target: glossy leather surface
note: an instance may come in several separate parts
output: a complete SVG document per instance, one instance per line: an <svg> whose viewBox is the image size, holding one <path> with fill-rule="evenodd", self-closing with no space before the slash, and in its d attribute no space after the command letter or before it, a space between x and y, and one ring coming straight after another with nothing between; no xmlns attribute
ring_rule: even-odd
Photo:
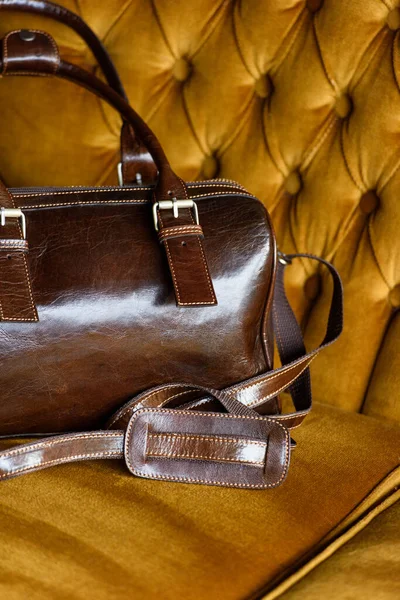
<svg viewBox="0 0 400 600"><path fill-rule="evenodd" d="M134 414L128 426L125 439L125 454L127 466L133 475L160 480L255 489L270 488L278 486L285 479L289 465L290 455L290 439L288 430L271 419L254 415L254 417L231 414L199 413L173 409L141 409Z"/></svg>
<svg viewBox="0 0 400 600"><path fill-rule="evenodd" d="M35 69L40 68L40 75L54 75L59 67L60 59L58 49L51 36L43 32L32 30L19 30L8 33L2 41L2 75L16 74L21 75L35 75Z"/></svg>
<svg viewBox="0 0 400 600"><path fill-rule="evenodd" d="M162 403L153 407L142 407L138 401L130 418L120 430L106 430L60 435L21 445L11 450L0 451L0 481L68 462L96 459L124 458L128 469L133 475L150 479L252 489L265 489L279 486L286 477L289 465L291 444L289 429L275 420L275 416L265 417L242 405L230 392L213 390L202 387L196 389L212 397L215 402L227 410L229 414L163 407ZM165 385L146 392L161 399L159 393Z"/></svg>
<svg viewBox="0 0 400 600"><path fill-rule="evenodd" d="M189 192L198 202L200 220L205 236L204 245L219 302L215 307L177 308L164 254L152 222L151 190L39 192L14 194L16 205L22 207L27 219L30 274L40 321L36 323L1 323L0 433L45 432L88 429L101 426L112 413L138 391L161 383L184 381L218 388L234 383L271 368L263 348L262 327L275 261L275 243L266 211L260 203L230 183L216 183L188 186ZM273 342L267 341L271 355Z"/></svg>
<svg viewBox="0 0 400 600"><path fill-rule="evenodd" d="M122 176L124 185L132 183L140 183L146 185L155 183L158 171L148 151L142 142L136 136L132 128L126 123L124 123L121 132L121 148Z"/></svg>
<svg viewBox="0 0 400 600"><path fill-rule="evenodd" d="M27 261L29 246L27 241L24 237L20 219L4 217L3 210L13 210L17 208L13 197L0 181L0 188L1 224L0 229L1 233L0 248L0 321L11 320L18 322L35 322L38 318L32 294L32 285Z"/></svg>

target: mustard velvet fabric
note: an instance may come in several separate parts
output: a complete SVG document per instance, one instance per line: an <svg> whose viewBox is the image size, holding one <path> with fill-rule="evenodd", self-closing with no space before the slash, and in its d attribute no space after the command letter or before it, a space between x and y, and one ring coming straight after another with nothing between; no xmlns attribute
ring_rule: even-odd
<svg viewBox="0 0 400 600"><path fill-rule="evenodd" d="M279 597L283 600L328 600L361 598L379 600L397 600L400 596L399 557L400 553L400 501L377 517L372 523L344 546L334 555L315 569L308 577L302 580L287 592Z"/></svg>
<svg viewBox="0 0 400 600"><path fill-rule="evenodd" d="M400 471L397 467L400 432L398 426L318 404L296 436L299 446L293 454L291 469L284 485L268 492L249 491L151 481L130 477L119 461L97 462L66 465L2 483L0 499L0 597L9 600L51 600L55 599L86 600L180 598L225 600L247 598L260 591L314 553L322 540L366 498L359 517L381 501L400 480Z"/></svg>
<svg viewBox="0 0 400 600"><path fill-rule="evenodd" d="M400 12L395 0L256 0L151 0L59 0L82 15L96 31L116 62L132 104L157 133L175 169L185 179L224 177L238 180L263 201L272 214L281 250L311 252L333 261L342 275L345 294L345 329L341 340L312 363L314 395L321 403L294 436L298 442L287 482L276 491L256 492L179 485L134 479L117 463L92 463L59 467L0 485L0 597L12 600L153 598L238 599L275 587L352 522L356 522L398 485L400 434L400 207L399 203L400 175ZM10 186L116 184L120 121L110 108L86 91L62 80L0 78L0 174ZM306 260L288 269L287 282L292 302L305 329L307 347L318 344L323 337L330 291L327 275ZM365 598L365 590L355 569L348 584L339 573L352 560L349 545L295 587L298 598ZM1 14L0 35L18 27L44 28L56 37L63 57L99 74L94 59L77 36L60 24L32 16ZM382 516L357 544L358 574L367 564L370 588L378 591L382 562L374 557L374 547L379 536L395 549L393 533ZM398 523L398 508L386 518ZM395 563L386 561L388 577Z"/></svg>

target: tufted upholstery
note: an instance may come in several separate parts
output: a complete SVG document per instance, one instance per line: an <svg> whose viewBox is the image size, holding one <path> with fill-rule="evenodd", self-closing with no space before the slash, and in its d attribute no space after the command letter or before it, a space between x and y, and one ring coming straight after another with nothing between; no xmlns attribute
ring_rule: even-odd
<svg viewBox="0 0 400 600"><path fill-rule="evenodd" d="M2 571L0 593L11 600L57 598L159 598L244 598L263 588L272 590L269 600L279 596L400 496L395 490L399 482L400 356L400 152L400 0L158 0L58 0L82 15L99 34L115 61L133 105L155 130L176 170L185 179L221 177L237 179L262 200L272 214L281 250L312 252L332 260L342 275L345 291L345 330L340 341L312 363L314 395L320 402L296 436L300 448L293 455L293 467L285 485L269 494L145 481L126 477L120 466L89 463L62 467L3 484L0 506ZM89 93L64 81L22 78L0 80L0 174L10 186L116 184L120 124L117 116ZM378 522L380 546L387 547L389 569L384 572L373 541L361 557L360 577L350 565L346 551L293 589L302 597L345 596L351 584L364 599L362 565L366 559L368 575L385 600L396 599L393 563L395 533ZM321 341L330 291L326 275L305 262L287 270L291 300L303 323L309 348ZM93 58L78 38L62 25L35 17L8 14L0 21L0 34L25 26L42 28L54 34L66 59L98 72ZM352 560L357 562L357 539L351 549ZM344 579L335 577L338 563ZM375 421L370 415L394 422ZM382 571L387 585L382 591Z"/></svg>
<svg viewBox="0 0 400 600"><path fill-rule="evenodd" d="M400 182L400 11L395 0L331 0L227 1L109 0L101 2L64 0L64 5L81 13L99 34L115 60L132 103L155 130L179 174L186 179L221 177L236 179L264 201L273 216L280 247L285 251L309 251L334 261L344 279L346 324L342 339L313 364L314 396L323 402L372 415L400 421L400 403L397 398L400 381L400 227L398 193ZM3 123L0 139L1 172L9 185L104 184L116 181L120 118L86 92L62 81L24 79L0 82L0 104ZM324 274L305 263L289 273L292 300L305 325L307 344L314 345L322 338L324 314L330 291ZM76 36L64 27L38 18L9 14L0 23L0 34L25 23L45 28L55 35L66 58L96 71L95 61Z"/></svg>

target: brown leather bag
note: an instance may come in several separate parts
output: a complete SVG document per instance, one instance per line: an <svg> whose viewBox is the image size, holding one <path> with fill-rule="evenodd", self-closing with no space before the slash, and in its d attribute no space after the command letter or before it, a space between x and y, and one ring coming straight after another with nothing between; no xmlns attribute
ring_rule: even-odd
<svg viewBox="0 0 400 600"><path fill-rule="evenodd" d="M10 189L0 185L0 360L0 436L65 433L0 452L0 480L53 465L76 460L124 457L131 473L147 478L257 489L279 486L287 474L291 448L290 431L299 425L312 407L309 365L321 349L336 340L342 330L342 289L338 272L324 260L305 254L286 256L278 253L270 218L262 204L240 185L227 179L184 183L173 171L155 135L127 102L115 69L98 39L58 7L55 14L74 24L99 59L110 86L76 66L61 60L55 41L45 32L21 30L11 32L2 40L1 76L24 75L58 76L88 88L120 112L123 120L122 172L126 180L152 180L158 170L156 184L92 188L52 188ZM298 325L284 293L284 269L297 257L317 259L327 267L333 279L333 293L326 335L320 347L307 354ZM51 15L57 5L40 1L2 0L0 9L35 7ZM279 392L291 391L295 412L280 414ZM274 333L283 366L273 371L273 344Z"/></svg>

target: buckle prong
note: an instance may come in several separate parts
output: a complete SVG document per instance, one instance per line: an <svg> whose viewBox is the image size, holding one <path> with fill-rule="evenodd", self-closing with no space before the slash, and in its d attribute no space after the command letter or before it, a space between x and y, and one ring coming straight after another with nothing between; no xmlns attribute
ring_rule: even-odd
<svg viewBox="0 0 400 600"><path fill-rule="evenodd" d="M0 220L1 226L6 226L6 219L11 218L16 218L20 220L23 238L26 239L26 221L24 213L18 208L8 208L0 207Z"/></svg>

